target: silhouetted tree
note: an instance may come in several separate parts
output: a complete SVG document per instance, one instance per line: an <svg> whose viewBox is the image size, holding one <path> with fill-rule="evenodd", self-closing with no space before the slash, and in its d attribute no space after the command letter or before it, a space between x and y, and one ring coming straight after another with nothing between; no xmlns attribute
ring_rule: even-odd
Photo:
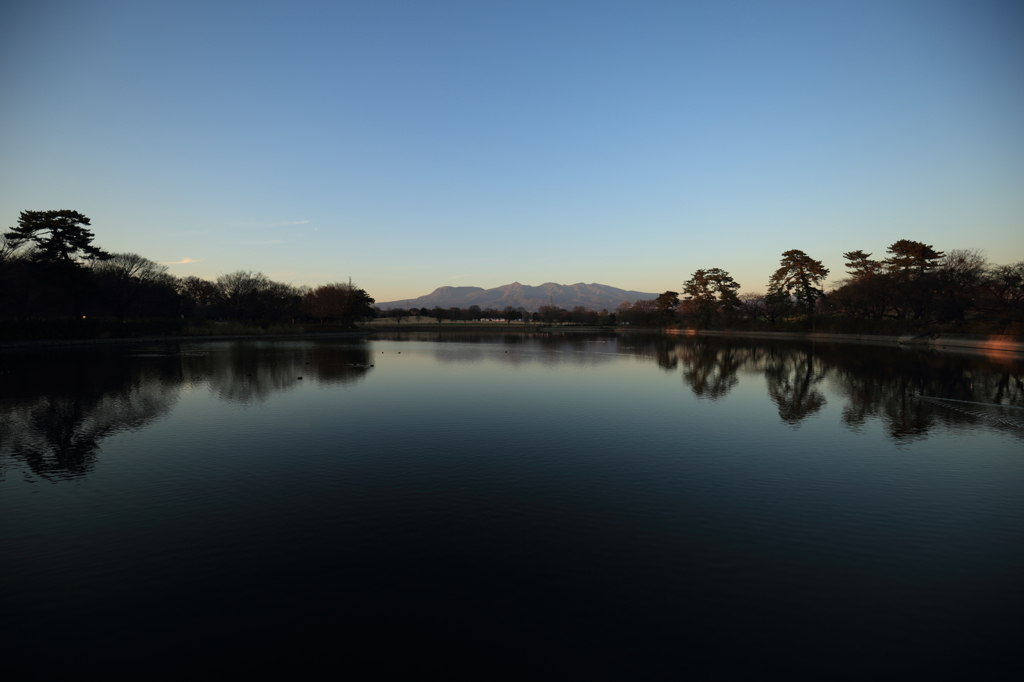
<svg viewBox="0 0 1024 682"><path fill-rule="evenodd" d="M886 270L891 273L908 275L920 275L937 267L945 253L937 251L930 245L910 240L902 239L889 246L886 251L891 255L884 262Z"/></svg>
<svg viewBox="0 0 1024 682"><path fill-rule="evenodd" d="M597 320L597 314L585 306L575 306L569 314L569 319L572 323L579 324L596 324Z"/></svg>
<svg viewBox="0 0 1024 682"><path fill-rule="evenodd" d="M683 292L687 300L694 304L690 308L695 314L695 322L697 327L709 327L719 314L727 319L732 317L739 303L736 293L740 286L727 272L718 268L696 270L691 277L683 286Z"/></svg>
<svg viewBox="0 0 1024 682"><path fill-rule="evenodd" d="M839 283L839 287L829 294L833 308L836 312L856 318L881 319L890 308L893 297L892 277L885 272L882 263L870 259L871 254L858 250L844 253L843 257L847 262L847 272L850 276Z"/></svg>
<svg viewBox="0 0 1024 682"><path fill-rule="evenodd" d="M893 306L895 316L901 319L912 317L916 319L925 319L929 314L935 294L936 282L931 275L945 254L937 251L930 245L910 240L902 239L890 245L886 251L891 255L884 262L887 274L892 278Z"/></svg>
<svg viewBox="0 0 1024 682"><path fill-rule="evenodd" d="M165 315L173 313L177 302L174 298L176 291L176 281L167 271L167 267L133 253L114 254L108 259L94 262L93 271L96 275L101 292L116 317L123 319L132 307L140 304L147 298L151 304L145 312Z"/></svg>
<svg viewBox="0 0 1024 682"><path fill-rule="evenodd" d="M33 246L28 252L28 258L34 266L28 273L52 300L69 302L75 317L81 317L86 302L93 294L93 280L90 273L81 266L88 261L108 259L110 255L92 244L95 235L86 227L91 224L87 217L75 211L67 210L21 211L17 226L4 234L11 247L16 248L29 244Z"/></svg>
<svg viewBox="0 0 1024 682"><path fill-rule="evenodd" d="M790 250L783 253L779 268L769 279L769 294L783 294L794 299L799 307L808 315L814 315L816 301L824 295L820 285L830 271L820 261L814 260L800 250Z"/></svg>
<svg viewBox="0 0 1024 682"><path fill-rule="evenodd" d="M350 282L322 285L304 294L302 308L306 314L319 318L321 323L328 318L334 320L346 327L351 327L358 321L374 316L375 310L373 306L374 300L362 289ZM395 312L391 310L388 314ZM406 313L403 308L402 313Z"/></svg>
<svg viewBox="0 0 1024 682"><path fill-rule="evenodd" d="M76 211L66 210L52 210L50 211L21 211L17 227L4 234L12 246L16 248L27 242L35 243L36 247L32 252L32 258L38 261L56 263L77 264L89 260L105 260L111 255L92 245L94 234L85 227L91 225L90 219Z"/></svg>
<svg viewBox="0 0 1024 682"><path fill-rule="evenodd" d="M216 278L218 305L225 316L240 320L286 321L292 320L305 310L304 299L308 294L307 290L271 280L263 274L244 271L239 271ZM371 314L369 304L360 307L357 315L347 311L347 306L353 305L348 298L343 298L343 306L335 315L343 324L350 325L357 319ZM325 285L347 291L351 285L345 284Z"/></svg>
<svg viewBox="0 0 1024 682"><path fill-rule="evenodd" d="M196 276L190 276L177 281L177 291L182 300L183 308L191 314L205 314L210 312L217 300L217 288L214 283Z"/></svg>
<svg viewBox="0 0 1024 682"><path fill-rule="evenodd" d="M318 319L322 325L326 320L337 316L341 306L341 291L337 286L325 285L312 289L304 295L301 309L304 314Z"/></svg>
<svg viewBox="0 0 1024 682"><path fill-rule="evenodd" d="M980 301L983 295L988 264L982 253L978 250L958 249L949 252L942 260L934 272L936 291L936 315L939 321L965 321L968 311L974 312L978 310Z"/></svg>
<svg viewBox="0 0 1024 682"><path fill-rule="evenodd" d="M632 318L632 323L643 326L650 326L654 324L657 318L658 310L655 300L649 299L642 299L634 302L630 307L630 314Z"/></svg>
<svg viewBox="0 0 1024 682"><path fill-rule="evenodd" d="M515 306L509 305L503 309L503 316L508 325L514 320L519 319L520 313L518 309Z"/></svg>
<svg viewBox="0 0 1024 682"><path fill-rule="evenodd" d="M993 267L989 269L985 282L986 294L986 305L992 313L999 316L1004 324L1016 320L1024 324L1024 260L1014 264Z"/></svg>
<svg viewBox="0 0 1024 682"><path fill-rule="evenodd" d="M402 319L406 317L410 316L410 311L404 308L398 307L389 309L385 313L385 317L392 317L396 319L396 324L400 324Z"/></svg>
<svg viewBox="0 0 1024 682"><path fill-rule="evenodd" d="M631 311L632 303L629 301L622 301L616 309L616 318L619 324L632 324L633 322Z"/></svg>
<svg viewBox="0 0 1024 682"><path fill-rule="evenodd" d="M541 306L538 311L541 321L548 324L553 324L562 321L567 315L567 311L557 306L551 305L547 305L545 306Z"/></svg>
<svg viewBox="0 0 1024 682"><path fill-rule="evenodd" d="M260 295L270 287L270 280L264 274L247 271L237 271L232 273L222 275L217 278L216 283L218 298L222 310L227 317L238 319L251 319L259 317Z"/></svg>
<svg viewBox="0 0 1024 682"><path fill-rule="evenodd" d="M13 317L23 320L36 310L41 293L39 284L35 280L34 273L37 268L22 248L18 249L5 236L0 236L0 309L0 317Z"/></svg>
<svg viewBox="0 0 1024 682"><path fill-rule="evenodd" d="M13 243L8 240L6 236L0 235L0 269L6 264L14 260L17 248Z"/></svg>
<svg viewBox="0 0 1024 682"><path fill-rule="evenodd" d="M655 300L656 312L657 321L662 325L668 325L676 321L676 313L680 302L678 292L672 291L666 291L658 296Z"/></svg>
<svg viewBox="0 0 1024 682"><path fill-rule="evenodd" d="M770 324L773 324L787 316L793 309L793 304L792 297L784 291L770 289L768 293L763 297L763 307L765 316Z"/></svg>
<svg viewBox="0 0 1024 682"><path fill-rule="evenodd" d="M764 294L748 292L737 296L739 303L739 311L745 318L754 321L767 316L767 312Z"/></svg>
<svg viewBox="0 0 1024 682"><path fill-rule="evenodd" d="M842 255L847 262L847 271L851 277L855 280L876 275L882 272L882 263L870 259L871 254L863 252L861 249L854 251L846 252Z"/></svg>

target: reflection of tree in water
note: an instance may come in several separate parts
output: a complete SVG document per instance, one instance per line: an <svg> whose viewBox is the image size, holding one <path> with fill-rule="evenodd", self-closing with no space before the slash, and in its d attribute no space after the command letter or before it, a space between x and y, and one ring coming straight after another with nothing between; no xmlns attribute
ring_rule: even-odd
<svg viewBox="0 0 1024 682"><path fill-rule="evenodd" d="M992 402L1003 405L1024 407L1024 371L1012 371L1012 367L1006 367L994 381L988 382L986 394L991 396ZM993 377L983 377L982 381L986 378L990 379Z"/></svg>
<svg viewBox="0 0 1024 682"><path fill-rule="evenodd" d="M848 354L832 373L832 382L838 392L849 400L843 411L843 423L853 429L861 428L869 419L880 419L891 437L898 441L923 437L938 424L950 426L973 426L987 420L967 411L949 409L938 403L919 400L911 396L920 395L981 403L977 409L999 412L999 408L985 405L1024 406L1024 387L1021 363L1008 358L995 360L978 355L944 355L931 351L881 349L866 347L856 354ZM1014 426L992 422L994 426L1013 430ZM836 349L829 349L822 354L837 354Z"/></svg>
<svg viewBox="0 0 1024 682"><path fill-rule="evenodd" d="M821 410L827 402L825 397L818 387L825 377L825 370L809 349L772 348L767 355L764 373L767 382L768 394L771 400L778 406L780 418L791 425L796 425L801 421Z"/></svg>
<svg viewBox="0 0 1024 682"><path fill-rule="evenodd" d="M553 366L564 364L587 365L603 364L615 360L617 336L611 334L601 335L591 334L524 332L503 333L498 330L489 332L455 332L449 331L427 332L422 331L381 333L376 336L379 340L431 343L433 359L443 364L482 362L495 359L498 354L502 355L501 361L516 366L538 363Z"/></svg>
<svg viewBox="0 0 1024 682"><path fill-rule="evenodd" d="M442 330L436 331L393 332L378 333L374 336L380 340L416 343L430 343L433 347L433 357L438 362L444 364L481 362L494 356L494 351L499 348L509 350L514 353L518 350L517 346L528 346L536 343L535 334L523 333L503 333L499 330L491 332L480 333Z"/></svg>
<svg viewBox="0 0 1024 682"><path fill-rule="evenodd" d="M727 395L738 383L737 373L741 367L754 361L749 349L738 348L731 344L714 343L699 337L691 343L678 345L677 354L683 362L683 379L690 387L696 397L703 399L717 400Z"/></svg>
<svg viewBox="0 0 1024 682"><path fill-rule="evenodd" d="M1024 436L1024 415L1018 410L1000 410L999 405L1024 407L1024 363L1011 356L991 357L979 354L950 354L885 346L769 341L748 338L692 337L679 340L674 354L682 364L683 378L697 397L717 399L726 395L737 383L738 373L761 373L767 381L769 398L778 406L781 420L794 424L819 411L827 404L823 387L828 386L845 398L841 422L850 429L859 429L875 418L883 423L890 438L899 441L925 436L938 425L972 427L982 423ZM913 394L986 404L955 408L950 404L913 398ZM628 344L639 357L651 357L652 345L630 336Z"/></svg>
<svg viewBox="0 0 1024 682"><path fill-rule="evenodd" d="M932 377L933 372L947 374L946 381L957 382L957 371L950 372L945 363L930 367L917 361L913 354L902 351L894 353L890 350L866 347L856 354L849 354L832 372L832 383L836 390L847 399L842 415L842 424L857 431L871 419L880 419L885 426L889 436L898 441L922 437L936 425L934 410L907 396L912 391L919 391L929 384L946 383ZM823 349L822 353L827 356L835 353L835 349Z"/></svg>
<svg viewBox="0 0 1024 682"><path fill-rule="evenodd" d="M622 338L619 343L619 353L631 355L642 361L653 360L657 366L667 372L671 372L678 368L680 358L678 352L680 345L679 339L675 337L640 335L629 335Z"/></svg>
<svg viewBox="0 0 1024 682"><path fill-rule="evenodd" d="M184 384L196 386L206 383L220 399L245 404L265 400L275 391L286 390L306 380L332 385L357 382L367 374L370 358L364 342L340 346L329 342L277 343L232 342L216 344L163 344L158 347L1 355L4 374L0 389L0 463L23 462L33 473L51 480L83 476L93 469L103 440L117 431L141 427L169 411Z"/></svg>
<svg viewBox="0 0 1024 682"><path fill-rule="evenodd" d="M599 334L561 333L550 333L540 336L540 347L544 364L552 366L567 363L572 365L593 367L607 364L616 360L621 349L616 347L617 337Z"/></svg>
<svg viewBox="0 0 1024 682"><path fill-rule="evenodd" d="M5 357L6 372L0 391L0 453L24 464L38 476L52 480L84 476L93 469L102 440L120 430L138 428L168 412L177 399L181 381L180 367L176 359L169 362L156 359L144 362L132 361L120 351L72 354L56 352L45 355L14 355Z"/></svg>
<svg viewBox="0 0 1024 682"><path fill-rule="evenodd" d="M196 385L206 383L212 393L222 400L243 405L264 402L274 393L293 389L305 382L312 381L330 385L347 384L363 380L370 367L371 359L365 343L361 341L340 344L329 342L267 342L236 341L198 346L207 349L208 353L182 356L182 370L187 382Z"/></svg>
<svg viewBox="0 0 1024 682"><path fill-rule="evenodd" d="M437 359L448 362L489 357L486 352L475 354L465 345L497 344L508 347L510 364L537 362L554 366L567 363L594 365L626 355L644 363L651 362L668 372L681 368L684 381L697 398L715 400L726 397L739 383L740 374L761 374L766 380L769 395L784 422L794 425L824 409L827 402L825 386L845 397L841 423L855 430L874 418L883 422L889 436L897 441L925 436L938 425L970 427L983 421L999 428L1014 429L1005 422L1024 422L1018 414L1002 420L984 420L970 413L907 397L914 394L1024 407L1024 386L1021 361L1010 358L999 359L978 355L957 355L882 346L734 338L628 334L606 337L576 334L442 334L407 333L404 340L462 344L462 349L437 350ZM1024 435L1024 427L1015 431Z"/></svg>

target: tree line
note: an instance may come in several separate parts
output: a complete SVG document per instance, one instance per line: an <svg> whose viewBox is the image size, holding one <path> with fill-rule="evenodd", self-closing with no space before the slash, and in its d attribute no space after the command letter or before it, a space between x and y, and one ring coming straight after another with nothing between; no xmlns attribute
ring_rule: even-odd
<svg viewBox="0 0 1024 682"><path fill-rule="evenodd" d="M501 309L489 308L482 308L478 305L472 305L466 308L461 308L457 306L445 307L437 305L432 308L422 307L401 308L397 307L386 309L374 308L375 318L392 318L400 326L402 319L429 317L441 325L446 319L450 323L462 322L503 321L510 323L517 320L530 321L534 318L524 307L506 306Z"/></svg>
<svg viewBox="0 0 1024 682"><path fill-rule="evenodd" d="M681 291L666 291L656 298L622 302L613 312L577 306L569 310L551 304L532 313L509 306L502 311L471 308L395 309L380 311L379 315L401 319L410 315L425 315L439 320L525 319L548 324L572 324L592 326L677 327L704 329L820 330L824 331L877 333L918 330L939 327L948 331L1024 335L1024 261L1008 265L992 265L979 250L961 249L944 253L927 244L903 238L888 246L885 258L877 259L860 249L843 253L847 274L826 291L825 282L831 270L799 249L782 252L778 269L769 278L765 293L740 293L740 284L726 271L720 268L697 269L682 285Z"/></svg>
<svg viewBox="0 0 1024 682"><path fill-rule="evenodd" d="M31 319L68 317L157 318L200 320L228 320L266 325L307 321L329 322L350 328L356 321L372 315L373 300L364 290L350 282L303 288L275 281L258 272L238 271L207 280L195 276L179 278L169 274L166 266L134 253L110 253L94 245L90 219L74 210L22 211L17 226L0 236L0 283L6 295L0 299L0 319L26 321Z"/></svg>
<svg viewBox="0 0 1024 682"><path fill-rule="evenodd" d="M699 329L738 328L879 332L937 328L951 331L1024 335L1024 261L1006 265L990 264L980 250L964 249L942 252L927 244L903 238L888 246L885 259L874 259L862 249L843 253L847 274L826 291L824 284L830 272L820 261L797 249L783 252L778 269L769 278L766 293L739 294L740 284L721 268L697 269L681 287L681 292L667 291L650 301L623 302L617 316L624 323L646 326L676 326Z"/></svg>
<svg viewBox="0 0 1024 682"><path fill-rule="evenodd" d="M394 319L398 325L402 319L427 317L432 318L439 323L446 321L453 323L459 322L502 321L509 323L520 320L527 323L550 324L573 324L591 326L615 326L617 315L606 310L595 311L583 306L576 306L569 310L552 304L539 307L538 311L530 312L525 307L508 305L501 309L485 308L475 305L462 308L455 306L448 307L436 306L432 308L391 308L384 310L376 310L377 317Z"/></svg>
<svg viewBox="0 0 1024 682"><path fill-rule="evenodd" d="M180 320L229 320L264 325L305 322L330 323L348 327L367 317L393 317L399 325L406 318L422 314L443 323L495 320L603 326L776 329L879 333L939 327L948 331L1024 335L1024 261L1006 265L991 264L979 250L959 249L944 253L925 243L902 238L889 246L883 259L861 250L845 251L846 275L826 291L825 282L830 272L820 261L797 249L785 251L764 293L740 293L740 284L720 267L696 270L678 291L666 291L654 299L623 302L615 311L542 306L535 312L509 305L500 310L477 306L379 310L367 292L349 281L305 288L274 281L260 272L238 271L207 280L197 277L174 278L164 266L135 253L109 253L94 245L89 218L73 210L54 211L22 211L17 226L0 236L0 319L23 321L63 317L156 318Z"/></svg>

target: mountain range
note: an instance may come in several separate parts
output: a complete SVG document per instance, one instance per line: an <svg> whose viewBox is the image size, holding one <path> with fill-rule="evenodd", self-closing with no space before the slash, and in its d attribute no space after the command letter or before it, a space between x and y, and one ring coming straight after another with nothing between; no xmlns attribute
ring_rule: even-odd
<svg viewBox="0 0 1024 682"><path fill-rule="evenodd" d="M500 310L510 305L517 308L522 307L530 311L536 311L542 306L551 304L569 310L576 306L584 306L593 310L606 309L613 312L622 302L657 298L658 294L626 290L598 283L564 285L550 282L537 286L524 285L518 282L488 289L470 286L455 287L443 286L426 295L411 299L376 303L382 310L398 307L432 308L437 306L467 308L473 305Z"/></svg>

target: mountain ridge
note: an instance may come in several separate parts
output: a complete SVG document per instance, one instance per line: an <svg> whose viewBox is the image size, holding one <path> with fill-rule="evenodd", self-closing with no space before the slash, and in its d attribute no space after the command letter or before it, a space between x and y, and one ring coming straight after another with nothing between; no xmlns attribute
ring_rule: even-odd
<svg viewBox="0 0 1024 682"><path fill-rule="evenodd" d="M568 309L577 306L583 306L595 310L605 309L612 311L623 302L657 298L658 294L622 289L608 285L581 282L569 285L547 282L538 286L524 285L517 281L512 283L488 289L474 286L440 286L429 294L414 298L375 303L383 310L398 307L432 308L437 306L466 308L472 305L478 305L483 309L487 308L502 309L510 305L517 308L522 307L532 312L549 303Z"/></svg>

